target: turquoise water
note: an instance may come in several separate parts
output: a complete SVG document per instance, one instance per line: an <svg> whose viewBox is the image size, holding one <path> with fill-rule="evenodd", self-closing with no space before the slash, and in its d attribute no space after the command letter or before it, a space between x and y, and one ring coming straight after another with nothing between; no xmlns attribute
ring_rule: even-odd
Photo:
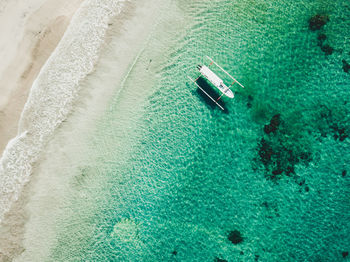
<svg viewBox="0 0 350 262"><path fill-rule="evenodd" d="M61 221L59 225L57 245L52 249L52 261L217 261L221 259L229 261L344 261L343 252L350 251L350 172L348 164L350 157L350 116L349 73L344 72L342 60L350 61L350 4L343 1L194 1L190 2L177 0L168 5L171 10L163 14L146 47L132 69L121 92L116 93L107 112L99 121L95 132L88 144L90 161L81 166L71 181L77 195L85 194L84 202L79 198L73 199L67 209L74 210L74 215ZM243 90L237 87L235 100L222 99L227 110L223 112L207 102L185 76L196 77L195 65L205 63L205 55L209 55L247 87ZM308 21L315 14L327 15L329 20L321 30L310 31ZM234 244L227 238L233 230L238 230L243 238L242 242ZM327 44L335 50L329 56L320 48ZM271 118L276 131L267 132ZM327 36L323 43L316 39L322 34Z"/></svg>

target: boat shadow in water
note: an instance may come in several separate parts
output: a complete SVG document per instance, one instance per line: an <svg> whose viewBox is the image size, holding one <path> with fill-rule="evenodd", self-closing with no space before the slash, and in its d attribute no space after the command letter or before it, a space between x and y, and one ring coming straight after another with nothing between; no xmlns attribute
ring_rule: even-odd
<svg viewBox="0 0 350 262"><path fill-rule="evenodd" d="M221 93L217 92L213 87L213 86L209 84L207 80L202 77L198 77L200 78L197 81L198 85L209 95L215 100L216 100L220 97ZM198 88L197 87L196 92L198 96L208 107L212 109L212 110L217 109L221 110L203 91ZM224 101L221 99L225 98L223 97L216 103L219 103L224 109L224 113L228 114L229 112L226 106Z"/></svg>

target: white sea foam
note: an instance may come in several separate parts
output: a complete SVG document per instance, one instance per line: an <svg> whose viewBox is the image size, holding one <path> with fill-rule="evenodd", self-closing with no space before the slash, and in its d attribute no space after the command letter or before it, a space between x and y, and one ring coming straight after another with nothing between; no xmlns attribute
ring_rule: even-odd
<svg viewBox="0 0 350 262"><path fill-rule="evenodd" d="M13 202L18 199L18 197L23 187L30 177L33 167L44 147L58 126L65 120L72 109L73 103L77 98L80 87L79 83L93 70L103 43L109 21L116 15L120 13L126 0L86 0L74 16L71 23L59 44L42 69L34 82L27 102L22 113L20 121L18 135L9 142L0 161L0 223Z"/></svg>

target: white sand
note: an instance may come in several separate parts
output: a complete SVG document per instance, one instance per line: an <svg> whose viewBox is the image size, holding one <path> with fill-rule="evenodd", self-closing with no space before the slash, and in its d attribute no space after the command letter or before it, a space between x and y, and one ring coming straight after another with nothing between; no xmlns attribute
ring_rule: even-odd
<svg viewBox="0 0 350 262"><path fill-rule="evenodd" d="M0 0L0 29L1 33L0 44L0 55L1 59L0 68L0 152L1 155L9 140L17 135L18 123L19 119L33 82L37 76L41 68L55 48L63 35L69 23L72 16L83 1L84 0L30 0L26 1L14 0ZM24 229L18 225L22 224L24 214L19 201L12 209L11 213L5 222L6 226L3 226L0 231L0 261L9 261L9 257L22 251L17 238Z"/></svg>
<svg viewBox="0 0 350 262"><path fill-rule="evenodd" d="M86 140L95 127L95 120L100 118L108 107L108 103L114 93L118 93L122 86L123 80L130 72L146 44L149 35L158 17L154 7L159 7L162 0L154 0L143 3L128 2L121 13L108 22L109 26L105 40L104 49L100 55L100 59L94 71L80 83L83 94L79 93L79 101L75 101L78 105L66 121L60 127L50 139L48 145L37 162L28 182L22 191L19 198L11 207L0 226L0 262L2 252L3 260L26 261L47 261L57 240L58 231L57 224L60 218L69 216L70 212L66 214L65 201L70 199L72 188L69 182L72 175L70 171L63 174L56 168L63 165L69 165L70 161L79 162L80 157L86 157L83 153ZM76 16L59 46L70 40L70 32L77 17ZM61 60L54 55L54 59L50 58L40 74L48 69L50 63ZM33 92L40 79L40 75L34 84ZM144 65L149 65L148 58ZM60 47L55 50L61 53ZM31 94L29 100L35 98ZM27 114L23 114L24 119Z"/></svg>
<svg viewBox="0 0 350 262"><path fill-rule="evenodd" d="M64 33L72 16L83 0L31 0L27 1L11 0L0 0L0 29L1 33L0 44L0 57L1 57L0 70L0 155L2 153L9 140L17 135L18 121L33 82L41 68L57 45Z"/></svg>
<svg viewBox="0 0 350 262"><path fill-rule="evenodd" d="M42 11L43 15L49 13L52 18L46 17L48 22L44 30L43 36L39 38L32 34L35 44L31 45L30 57L22 58L28 60L27 66L19 70L17 84L26 82L22 78L31 79L25 92L10 90L6 99L1 102L0 109L11 111L9 106L12 97L19 111L17 118L13 120L15 131L9 137L17 135L17 125L20 134L28 133L22 138L16 137L8 146L1 160L0 177L4 185L9 186L10 190L0 190L4 197L0 199L0 203L7 204L1 199L8 198L11 202L10 210L5 206L6 211L0 225L0 261L31 261L47 261L50 250L56 240L56 212L60 213L61 195L69 189L67 178L59 175L54 169L40 167L50 151L43 141L54 142L57 135L52 136L54 131L62 131L65 135L64 143L59 143L59 152L65 155L72 139L69 133L73 130L81 135L81 130L91 130L84 125L91 125L87 115L96 116L105 111L112 93L116 92L115 88L121 88L120 84L131 69L130 65L136 61L157 17L150 12L160 5L161 1L155 0L143 3L128 2L122 12L110 21L108 17L114 13L96 6L89 6L100 1L102 6L113 5L111 0L86 1L77 13L62 40L48 61L48 57L61 37L56 34L56 30L65 30L60 19L68 23L67 16L57 15L55 19L50 9L54 0L47 0L44 4L46 11ZM75 121L79 127L71 130L69 125L60 125L70 114L73 105L80 96L81 86L89 86L85 79L91 73L92 86L86 96L91 98L81 120ZM101 75L92 73L93 66L98 58L98 50L104 46L107 50L102 57L113 54L112 65L110 61L102 64ZM33 73L35 61L42 61L35 74ZM39 59L38 50L47 55L44 60ZM2 128L3 119L0 115L0 131L9 127ZM21 96L25 96L21 107L18 102ZM27 102L22 115L20 113L26 100ZM32 86L31 93L27 100L27 94ZM57 39L54 46L50 39ZM39 75L40 69L47 59L47 61ZM101 78L106 85L100 85ZM63 126L69 129L65 134ZM79 0L74 0L77 8ZM21 117L20 125L16 122ZM14 173L9 175L8 169ZM51 51L44 53L50 47ZM30 33L29 26L25 26ZM103 42L107 35L107 42ZM49 38L45 35L54 35ZM42 155L39 159L37 153ZM98 12L95 16L94 9ZM58 9L58 3L54 9ZM109 31L105 34L108 27Z"/></svg>

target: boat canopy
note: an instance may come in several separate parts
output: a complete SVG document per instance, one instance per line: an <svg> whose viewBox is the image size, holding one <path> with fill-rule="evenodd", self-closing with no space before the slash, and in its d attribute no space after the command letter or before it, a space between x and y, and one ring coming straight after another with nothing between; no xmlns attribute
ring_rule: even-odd
<svg viewBox="0 0 350 262"><path fill-rule="evenodd" d="M203 65L204 66L201 66L200 70L199 70L201 74L207 78L211 83L217 87L222 86L223 86L223 80L217 76L214 72L210 70L207 66Z"/></svg>
<svg viewBox="0 0 350 262"><path fill-rule="evenodd" d="M215 87L219 89L222 93L219 98L215 99L208 94L202 87L198 85L197 80L198 80L200 76L199 76L194 80L190 77L188 76L189 79L196 84L198 88L216 104L220 109L224 110L224 109L218 102L221 98L224 95L230 98L234 98L234 94L230 88L235 82L243 88L245 87L240 83L225 70L213 60L209 57L207 55L207 57L211 62L209 66L213 64L214 64L223 72L233 80L233 81L229 87L224 84L223 80L214 73L208 66L202 65L198 65L197 68L201 74L203 76L211 82Z"/></svg>

